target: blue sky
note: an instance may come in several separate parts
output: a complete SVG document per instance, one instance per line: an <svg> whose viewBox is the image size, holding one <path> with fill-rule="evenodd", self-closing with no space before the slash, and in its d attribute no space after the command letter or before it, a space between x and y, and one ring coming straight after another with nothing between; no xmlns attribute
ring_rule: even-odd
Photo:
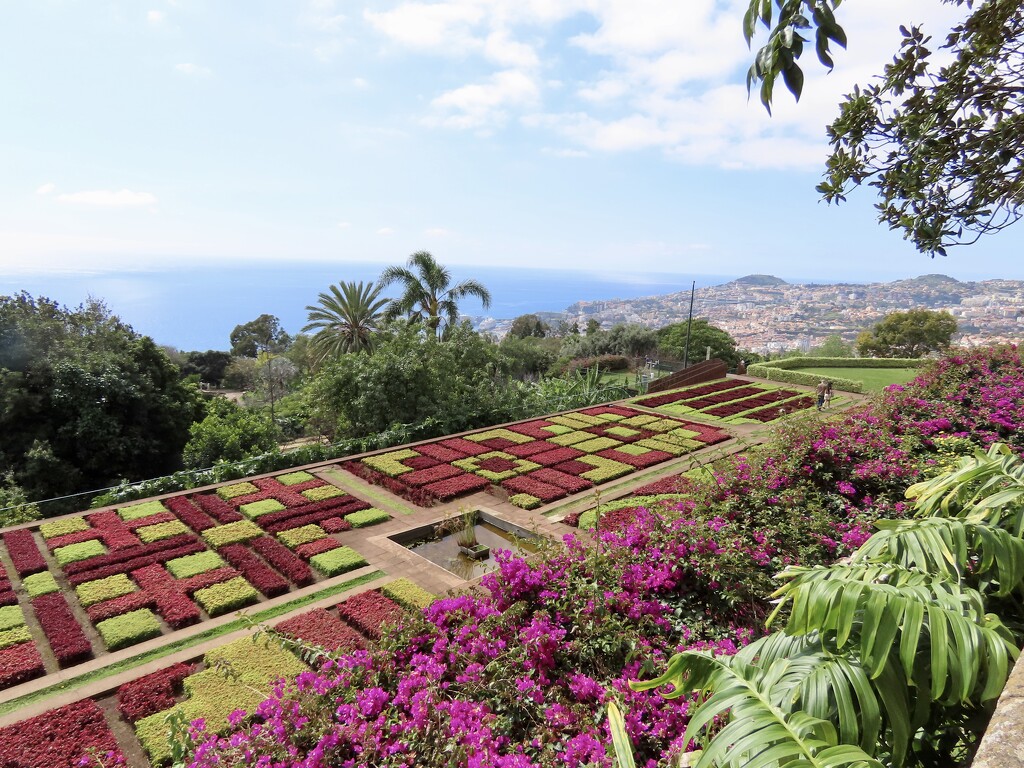
<svg viewBox="0 0 1024 768"><path fill-rule="evenodd" d="M824 131L841 93L878 72L896 49L898 23L921 22L939 38L959 11L933 0L853 0L839 9L852 43L828 76L808 57L808 82L800 105L781 93L773 118L746 96L743 78L751 57L739 31L743 3L698 0L505 0L250 2L0 1L0 86L5 110L0 126L0 293L16 290L20 280L81 274L115 280L134 273L247 265L331 264L344 280L346 262L398 263L415 250L428 249L446 264L719 275L767 272L787 278L869 281L941 271L961 278L1023 277L1022 233L1012 230L934 262L875 222L870 190L860 190L843 208L827 207L814 192L826 149Z"/></svg>

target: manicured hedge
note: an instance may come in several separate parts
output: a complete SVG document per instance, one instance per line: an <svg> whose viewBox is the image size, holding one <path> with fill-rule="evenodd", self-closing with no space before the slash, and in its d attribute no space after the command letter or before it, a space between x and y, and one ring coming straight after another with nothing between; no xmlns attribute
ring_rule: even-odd
<svg viewBox="0 0 1024 768"><path fill-rule="evenodd" d="M331 537L326 537L321 539L300 545L295 548L296 554L305 559L308 560L314 556L337 548L342 546L338 541Z"/></svg>
<svg viewBox="0 0 1024 768"><path fill-rule="evenodd" d="M435 595L425 590L407 578L399 578L381 587L380 591L386 596L410 610L421 610L427 607L437 599Z"/></svg>
<svg viewBox="0 0 1024 768"><path fill-rule="evenodd" d="M178 663L120 686L117 691L118 710L128 722L133 723L143 718L170 708L176 704L176 696L181 690L183 680L195 670L190 664Z"/></svg>
<svg viewBox="0 0 1024 768"><path fill-rule="evenodd" d="M216 488L216 494L221 498L225 500L229 500L237 497L259 492L259 488L250 482L246 481Z"/></svg>
<svg viewBox="0 0 1024 768"><path fill-rule="evenodd" d="M146 545L142 545L85 561L69 564L64 570L73 586L90 580L101 578L118 573L125 573L157 563L205 550L206 546L190 535L184 535Z"/></svg>
<svg viewBox="0 0 1024 768"><path fill-rule="evenodd" d="M348 652L365 648L366 644L365 639L350 626L325 609L314 609L280 623L274 628L278 631L324 649L329 652Z"/></svg>
<svg viewBox="0 0 1024 768"><path fill-rule="evenodd" d="M79 768L83 755L91 753L101 755L108 766L124 764L124 758L99 706L91 699L87 698L0 729L0 765L4 768Z"/></svg>
<svg viewBox="0 0 1024 768"><path fill-rule="evenodd" d="M259 598L258 592L243 577L237 577L228 581L196 591L194 595L195 599L211 617L223 614L257 602Z"/></svg>
<svg viewBox="0 0 1024 768"><path fill-rule="evenodd" d="M517 493L509 497L509 502L516 506L527 510L531 510L541 506L542 503L540 499L527 493Z"/></svg>
<svg viewBox="0 0 1024 768"><path fill-rule="evenodd" d="M339 517L332 517L320 522L321 527L328 533L337 533L353 529L351 523Z"/></svg>
<svg viewBox="0 0 1024 768"><path fill-rule="evenodd" d="M64 535L88 530L90 527L83 517L79 516L42 523L39 528L41 535L46 539Z"/></svg>
<svg viewBox="0 0 1024 768"><path fill-rule="evenodd" d="M4 649L17 644L31 641L31 636L27 627L23 625L13 627L0 631L0 649Z"/></svg>
<svg viewBox="0 0 1024 768"><path fill-rule="evenodd" d="M305 471L298 471L276 476L276 480L284 485L289 486L311 481L317 479L313 475Z"/></svg>
<svg viewBox="0 0 1024 768"><path fill-rule="evenodd" d="M55 549L53 553L58 563L62 566L102 555L106 553L106 549L102 543L98 541L92 540Z"/></svg>
<svg viewBox="0 0 1024 768"><path fill-rule="evenodd" d="M330 577L367 565L367 561L356 551L344 546L315 556L311 558L310 563L316 570Z"/></svg>
<svg viewBox="0 0 1024 768"><path fill-rule="evenodd" d="M22 582L30 598L34 598L41 595L59 591L60 589L54 577L49 571L46 571L25 577Z"/></svg>
<svg viewBox="0 0 1024 768"><path fill-rule="evenodd" d="M413 469L401 463L403 459L411 458L420 455L415 451L408 448L364 458L363 462L377 471L391 477L395 477L402 474L413 471Z"/></svg>
<svg viewBox="0 0 1024 768"><path fill-rule="evenodd" d="M86 607L101 602L123 596L132 592L136 591L137 587L133 581L123 574L117 574L106 578L83 583L77 586L75 590L81 604Z"/></svg>
<svg viewBox="0 0 1024 768"><path fill-rule="evenodd" d="M15 645L0 651L0 689L5 689L40 676L44 673L44 669L41 657L34 643L28 642ZM4 750L4 745L0 742L0 750Z"/></svg>
<svg viewBox="0 0 1024 768"><path fill-rule="evenodd" d="M183 523L176 520L138 528L135 534L145 543L153 543L151 542L162 540L188 532L189 528Z"/></svg>
<svg viewBox="0 0 1024 768"><path fill-rule="evenodd" d="M249 540L263 535L263 530L250 520L241 520L236 522L209 529L203 532L202 536L211 547L218 548L230 544Z"/></svg>
<svg viewBox="0 0 1024 768"><path fill-rule="evenodd" d="M279 542L268 536L255 539L251 542L250 546L273 566L292 582L299 586L306 586L315 580L311 569L302 559Z"/></svg>
<svg viewBox="0 0 1024 768"><path fill-rule="evenodd" d="M217 552L207 550L191 555L167 561L165 565L168 571L178 579L183 579L224 566L225 562Z"/></svg>
<svg viewBox="0 0 1024 768"><path fill-rule="evenodd" d="M371 639L379 640L381 636L381 630L384 625L393 625L400 621L404 613L403 609L399 604L377 591L371 590L353 596L338 605L339 616Z"/></svg>
<svg viewBox="0 0 1024 768"><path fill-rule="evenodd" d="M196 507L194 503L184 496L176 496L166 499L164 503L176 514L178 518L190 528L198 533L217 525L210 516Z"/></svg>
<svg viewBox="0 0 1024 768"><path fill-rule="evenodd" d="M235 522L245 519L232 506L215 494L211 493L204 494L196 494L189 499L199 506L202 511L209 515L219 523L224 524Z"/></svg>
<svg viewBox="0 0 1024 768"><path fill-rule="evenodd" d="M3 534L3 541L17 573L22 577L35 573L46 570L47 565L37 545L31 530L27 529L18 529Z"/></svg>
<svg viewBox="0 0 1024 768"><path fill-rule="evenodd" d="M332 485L324 485L306 489L300 494L311 501L321 501L326 499L338 497L346 495L345 491Z"/></svg>
<svg viewBox="0 0 1024 768"><path fill-rule="evenodd" d="M260 516L285 509L285 505L276 499L271 498L267 498L262 500L244 504L239 507L239 511L246 517L250 519L254 519Z"/></svg>
<svg viewBox="0 0 1024 768"><path fill-rule="evenodd" d="M145 591L136 591L120 597L90 606L86 610L89 618L94 624L100 621L143 608L150 608L154 606L156 601L153 595Z"/></svg>
<svg viewBox="0 0 1024 768"><path fill-rule="evenodd" d="M325 537L326 533L319 525L312 524L283 531L277 534L278 539L284 544L293 550L300 545L312 542Z"/></svg>
<svg viewBox="0 0 1024 768"><path fill-rule="evenodd" d="M150 609L140 609L135 611L98 622L96 627L108 649L114 651L159 636L161 632L160 622Z"/></svg>
<svg viewBox="0 0 1024 768"><path fill-rule="evenodd" d="M384 522L390 519L390 515L386 512L378 508L370 507L370 508L346 514L344 518L353 528L360 528Z"/></svg>
<svg viewBox="0 0 1024 768"><path fill-rule="evenodd" d="M168 625L175 629L179 629L197 622L201 619L200 611L183 590L182 584L167 572L164 567L158 564L153 564L132 572L132 576L139 585L153 600L158 611Z"/></svg>
<svg viewBox="0 0 1024 768"><path fill-rule="evenodd" d="M32 604L37 620L60 666L65 667L78 663L92 656L92 647L62 593L54 592L34 598Z"/></svg>
<svg viewBox="0 0 1024 768"><path fill-rule="evenodd" d="M24 613L19 605L8 606L0 607L0 631L7 630L19 626L25 625Z"/></svg>
<svg viewBox="0 0 1024 768"><path fill-rule="evenodd" d="M242 544L231 544L220 549L219 553L235 568L259 591L268 597L273 597L289 591L289 584L285 579L269 566L257 555Z"/></svg>
<svg viewBox="0 0 1024 768"><path fill-rule="evenodd" d="M167 511L160 501L154 500L142 503L127 506L117 510L118 515L124 520L128 521L166 512Z"/></svg>

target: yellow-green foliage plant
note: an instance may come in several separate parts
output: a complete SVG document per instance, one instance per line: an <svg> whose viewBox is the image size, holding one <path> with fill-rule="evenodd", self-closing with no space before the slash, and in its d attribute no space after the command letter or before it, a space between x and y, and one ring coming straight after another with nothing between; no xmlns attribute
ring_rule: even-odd
<svg viewBox="0 0 1024 768"><path fill-rule="evenodd" d="M630 684L639 691L672 684L671 697L699 693L682 740L698 739L708 726L715 725L696 766L762 768L781 765L858 766L869 768L958 764L969 757L977 735L977 726L993 708L1019 649L1004 621L989 611L989 600L1008 612L1015 625L1021 620L1019 605L1007 598L1024 588L1024 547L1019 500L1024 497L1024 462L999 445L962 461L956 470L908 489L908 496L917 499L918 519L888 521L846 562L828 566L787 568L779 577L784 583L773 595L778 604L769 622L785 615L783 628L745 647L733 657L718 657L707 651L688 651L675 655L660 678Z"/></svg>
<svg viewBox="0 0 1024 768"><path fill-rule="evenodd" d="M421 610L427 607L437 599L435 595L422 588L407 578L399 578L381 587L380 591L409 610Z"/></svg>

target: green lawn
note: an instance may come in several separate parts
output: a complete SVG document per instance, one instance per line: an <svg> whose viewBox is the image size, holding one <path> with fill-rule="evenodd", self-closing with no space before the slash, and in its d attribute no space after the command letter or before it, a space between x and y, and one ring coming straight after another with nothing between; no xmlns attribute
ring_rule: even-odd
<svg viewBox="0 0 1024 768"><path fill-rule="evenodd" d="M855 381L862 381L866 392L876 392L891 384L903 384L912 380L918 373L918 369L880 368L799 368L800 372L812 374L826 379L831 378L844 378Z"/></svg>
<svg viewBox="0 0 1024 768"><path fill-rule="evenodd" d="M617 385L632 388L636 387L636 372L623 371L625 372L603 372L600 379L601 384L607 386Z"/></svg>

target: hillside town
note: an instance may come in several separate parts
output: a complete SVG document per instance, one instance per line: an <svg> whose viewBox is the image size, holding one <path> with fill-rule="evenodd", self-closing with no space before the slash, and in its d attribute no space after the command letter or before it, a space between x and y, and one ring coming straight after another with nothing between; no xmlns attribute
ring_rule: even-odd
<svg viewBox="0 0 1024 768"><path fill-rule="evenodd" d="M960 281L944 275L934 274L894 282L819 284L793 284L769 275L751 275L725 284L696 289L692 313L731 333L739 347L764 354L807 349L836 334L848 342L855 340L857 334L893 311L920 308L949 311L958 321L957 343L964 346L1020 341L1024 327L1024 281L1012 280ZM688 319L691 292L685 291L663 295L620 300L582 301L569 306L564 313L545 313L546 320L553 325L563 319L584 328L589 320L596 319L604 329L618 323L639 323L656 328ZM512 321L487 319L477 323L479 328L503 336Z"/></svg>

